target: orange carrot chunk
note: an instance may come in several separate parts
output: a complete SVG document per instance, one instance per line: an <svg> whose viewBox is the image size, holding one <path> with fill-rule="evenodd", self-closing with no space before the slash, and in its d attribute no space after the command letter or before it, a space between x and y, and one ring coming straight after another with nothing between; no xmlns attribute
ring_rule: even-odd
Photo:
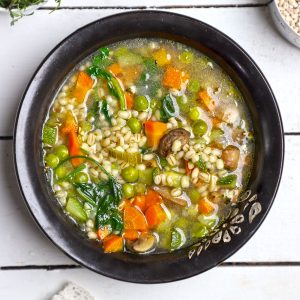
<svg viewBox="0 0 300 300"><path fill-rule="evenodd" d="M138 239L140 234L137 230L128 229L124 231L123 237L127 240L134 241Z"/></svg>
<svg viewBox="0 0 300 300"><path fill-rule="evenodd" d="M123 239L121 236L113 235L113 234L104 239L103 244L104 251L105 253L120 252L123 250Z"/></svg>
<svg viewBox="0 0 300 300"><path fill-rule="evenodd" d="M108 69L113 75L117 76L123 73L123 71L120 65L116 63L113 64L108 67Z"/></svg>
<svg viewBox="0 0 300 300"><path fill-rule="evenodd" d="M82 155L82 153L80 149L80 142L78 136L78 126L76 121L72 113L68 112L66 116L64 125L61 129L61 133L68 136L68 147L70 156L75 156ZM81 164L84 160L80 158L75 158L70 161L74 165L72 166L77 166Z"/></svg>
<svg viewBox="0 0 300 300"><path fill-rule="evenodd" d="M201 198L198 203L198 212L201 214L209 215L210 214L214 211L214 207L212 203L205 197L203 198Z"/></svg>
<svg viewBox="0 0 300 300"><path fill-rule="evenodd" d="M78 75L75 87L73 91L73 95L76 99L77 98L78 103L82 103L83 102L85 97L88 90L92 88L93 84L93 81L91 77L86 73L82 71L80 71Z"/></svg>
<svg viewBox="0 0 300 300"><path fill-rule="evenodd" d="M147 222L145 217L143 213L138 209L134 207L128 206L127 205L124 209L123 218L124 222L124 226L125 230L130 229L132 230L145 231L147 230Z"/></svg>
<svg viewBox="0 0 300 300"><path fill-rule="evenodd" d="M146 121L144 124L145 132L147 139L148 146L154 148L152 149L157 149L157 148L159 144L160 140L163 136L167 130L167 126L166 123L160 122L150 121Z"/></svg>
<svg viewBox="0 0 300 300"><path fill-rule="evenodd" d="M150 229L155 227L165 220L166 219L166 215L163 209L159 203L155 203L157 204L152 205L147 209L145 214L147 221L148 225Z"/></svg>
<svg viewBox="0 0 300 300"><path fill-rule="evenodd" d="M104 226L103 228L99 228L97 231L97 235L100 240L104 240L111 232L108 226Z"/></svg>
<svg viewBox="0 0 300 300"><path fill-rule="evenodd" d="M127 107L127 109L132 109L134 105L134 99L132 94L128 92L125 92L125 96Z"/></svg>
<svg viewBox="0 0 300 300"><path fill-rule="evenodd" d="M157 203L161 203L162 202L162 198L160 194L159 195L156 191L152 190L149 190L146 195L145 200L145 209L146 209L151 206Z"/></svg>
<svg viewBox="0 0 300 300"><path fill-rule="evenodd" d="M145 211L146 205L146 197L142 195L141 196L137 196L135 197L133 202L132 205L138 208L143 212Z"/></svg>
<svg viewBox="0 0 300 300"><path fill-rule="evenodd" d="M182 83L183 83L189 78L188 74L183 71L180 71L180 70L173 67L168 67L164 74L163 79L163 83L166 87L175 89L180 90L181 88Z"/></svg>
<svg viewBox="0 0 300 300"><path fill-rule="evenodd" d="M216 106L215 102L207 92L206 90L201 90L198 95L201 102L205 108L205 109L209 111L213 111L214 110Z"/></svg>

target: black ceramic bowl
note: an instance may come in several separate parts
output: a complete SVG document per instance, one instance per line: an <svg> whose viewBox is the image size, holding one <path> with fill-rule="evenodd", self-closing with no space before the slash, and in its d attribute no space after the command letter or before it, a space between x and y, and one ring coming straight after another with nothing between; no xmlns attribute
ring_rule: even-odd
<svg viewBox="0 0 300 300"><path fill-rule="evenodd" d="M262 73L246 52L227 36L210 26L197 20L181 15L157 11L137 11L111 16L94 22L76 31L54 48L41 64L28 86L20 106L14 132L14 149L16 169L20 187L28 208L39 226L52 242L74 260L92 270L109 277L126 281L145 283L159 283L183 279L203 272L219 264L233 254L251 238L266 216L272 204L279 185L283 165L284 147L283 130L279 110L271 89ZM66 218L50 190L43 172L42 159L41 130L47 111L58 88L67 74L83 59L100 47L117 41L137 37L160 37L178 41L198 49L213 59L229 73L242 92L249 108L254 125L256 141L255 164L248 188L239 200L239 204L232 212L227 222L205 239L193 246L169 254L135 255L126 253L104 254L99 245L85 238L71 222Z"/></svg>

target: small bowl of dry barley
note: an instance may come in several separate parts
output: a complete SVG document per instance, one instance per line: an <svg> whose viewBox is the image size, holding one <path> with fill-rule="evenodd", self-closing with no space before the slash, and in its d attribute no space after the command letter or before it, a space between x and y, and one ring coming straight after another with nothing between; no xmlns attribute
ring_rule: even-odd
<svg viewBox="0 0 300 300"><path fill-rule="evenodd" d="M271 15L275 25L280 33L291 43L300 48L300 0L273 0L270 4L270 9Z"/></svg>

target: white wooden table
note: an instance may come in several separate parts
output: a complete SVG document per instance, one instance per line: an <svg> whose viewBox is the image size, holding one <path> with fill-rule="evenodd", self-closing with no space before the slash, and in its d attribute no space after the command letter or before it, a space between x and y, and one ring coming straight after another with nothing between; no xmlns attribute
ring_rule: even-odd
<svg viewBox="0 0 300 300"><path fill-rule="evenodd" d="M300 50L286 42L275 30L269 16L267 4L269 0L132 0L63 0L61 8L54 13L48 14L55 4L52 0L46 6L39 10L32 16L21 20L14 26L10 28L8 15L0 14L0 219L1 236L0 241L0 299L47 299L68 281L73 281L87 289L98 299L152 299L156 297L160 299L228 299L232 298L255 299L300 299L300 201L298 188L300 181ZM185 14L213 25L233 38L251 55L261 68L272 86L280 107L285 128L286 150L285 166L280 189L274 204L267 218L255 236L237 253L220 266L203 274L183 281L160 285L140 285L120 282L98 275L78 266L52 245L37 228L26 209L18 189L14 173L12 157L13 124L16 111L23 91L34 71L47 53L61 40L76 29L90 22L108 15L131 10L138 9L162 9Z"/></svg>

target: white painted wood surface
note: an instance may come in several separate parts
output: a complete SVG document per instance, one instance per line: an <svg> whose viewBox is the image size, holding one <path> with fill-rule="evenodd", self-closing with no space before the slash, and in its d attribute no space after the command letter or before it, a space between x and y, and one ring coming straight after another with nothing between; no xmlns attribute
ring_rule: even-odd
<svg viewBox="0 0 300 300"><path fill-rule="evenodd" d="M129 11L131 7L157 6L166 7L174 7L170 11L185 14L209 23L227 34L239 43L254 59L264 72L272 87L277 98L282 114L286 132L300 132L300 84L300 50L287 43L275 30L269 16L267 7L261 7L267 0L162 0L158 2L153 0L63 0L62 5L65 9L61 9L51 14L45 9L39 10L32 16L21 20L13 27L8 26L10 21L7 15L0 13L0 92L0 136L11 136L13 131L13 119L23 91L34 71L46 54L61 40L78 28L92 21L115 13ZM266 220L251 240L226 262L273 263L299 264L298 266L230 267L218 267L204 274L179 282L161 285L136 285L112 280L83 269L58 270L54 271L36 270L0 270L0 299L47 299L69 281L73 281L86 288L98 299L140 299L141 295L146 299L160 298L169 299L193 299L198 298L229 299L233 297L248 299L299 299L300 295L299 279L300 275L300 250L299 217L300 205L298 189L300 178L300 136L286 136L286 161L281 186L274 204ZM74 262L61 253L38 229L28 213L18 190L13 168L12 155L12 141L0 140L0 226L1 230L0 267L13 266L17 267L74 264ZM218 8L193 8L191 7L210 6L222 6ZM45 7L54 7L54 1L50 0ZM184 4L186 8L174 9ZM71 9L74 7L85 7L85 9ZM238 5L247 7L231 7Z"/></svg>
<svg viewBox="0 0 300 300"><path fill-rule="evenodd" d="M205 273L186 280L166 284L146 285L127 283L114 280L95 274L87 270L82 269L74 270L63 270L47 271L43 270L21 271L17 272L13 271L6 271L0 272L0 291L1 299L28 300L50 300L50 297L64 286L64 284L70 281L74 282L89 290L97 300L135 300L139 299L148 300L158 299L173 300L215 299L220 300L236 299L251 300L264 300L268 299L277 300L298 300L300 293L299 277L300 275L300 267L238 267L234 268L228 267L217 267Z"/></svg>

